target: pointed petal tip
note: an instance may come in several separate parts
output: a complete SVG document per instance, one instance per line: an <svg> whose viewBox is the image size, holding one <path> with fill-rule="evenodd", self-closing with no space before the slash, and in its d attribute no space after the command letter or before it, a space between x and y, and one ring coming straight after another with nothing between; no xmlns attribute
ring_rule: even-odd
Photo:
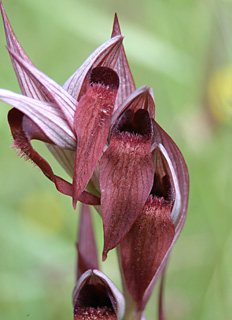
<svg viewBox="0 0 232 320"><path fill-rule="evenodd" d="M108 252L108 250L105 250L105 247L102 254L102 260L103 262L106 261Z"/></svg>
<svg viewBox="0 0 232 320"><path fill-rule="evenodd" d="M117 13L115 13L114 17L113 28L112 32L111 37L114 37L118 35L121 35L120 25L119 24Z"/></svg>
<svg viewBox="0 0 232 320"><path fill-rule="evenodd" d="M72 204L73 205L73 209L76 210L77 205L77 201L74 197L73 199Z"/></svg>
<svg viewBox="0 0 232 320"><path fill-rule="evenodd" d="M0 1L0 9L3 17L4 14L5 16L5 11L1 0Z"/></svg>

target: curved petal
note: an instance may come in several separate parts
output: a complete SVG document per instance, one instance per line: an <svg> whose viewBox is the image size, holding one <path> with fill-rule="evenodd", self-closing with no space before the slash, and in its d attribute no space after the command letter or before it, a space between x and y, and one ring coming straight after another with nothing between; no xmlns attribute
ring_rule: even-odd
<svg viewBox="0 0 232 320"><path fill-rule="evenodd" d="M121 105L130 94L134 92L136 88L135 87L134 80L130 70L123 45L122 46L120 50L120 53L115 66L114 69L117 73L119 77L120 81L120 83L114 109L115 110ZM113 25L112 38L116 36L121 35L121 32L118 19L117 14L115 14L114 24Z"/></svg>
<svg viewBox="0 0 232 320"><path fill-rule="evenodd" d="M155 141L152 147L152 153L158 145L167 162L169 166L172 176L174 183L174 187L176 195L175 198L175 202L171 214L175 227L176 234L175 238L177 238L183 226L186 217L188 204L189 188L189 181L188 170L184 159L179 149L169 135L154 121L153 131L154 129L154 139Z"/></svg>
<svg viewBox="0 0 232 320"><path fill-rule="evenodd" d="M124 314L125 308L125 302L123 297L121 293L111 280L104 274L98 270L88 270L81 276L73 292L74 318L76 320L83 319L83 317L95 319L116 320L122 320Z"/></svg>
<svg viewBox="0 0 232 320"><path fill-rule="evenodd" d="M46 97L46 101L53 102L57 104L64 115L71 128L73 128L73 120L75 109L76 109L77 101L70 95L60 86L54 81L40 71L35 67L24 60L16 53L10 49L8 49L11 56L20 66L30 79L33 85L38 88Z"/></svg>
<svg viewBox="0 0 232 320"><path fill-rule="evenodd" d="M75 208L77 200L87 185L90 179L102 153L107 140L115 101L118 87L118 76L112 69L105 67L97 67L92 70L90 78L90 83L88 84L86 93L80 100L75 113L74 121L75 131L78 143L77 146L73 180L73 204Z"/></svg>
<svg viewBox="0 0 232 320"><path fill-rule="evenodd" d="M119 244L134 223L143 208L151 190L153 182L154 168L150 151L152 135L150 118L146 110L139 110L134 114L131 110L127 110L121 118L117 122L113 128L109 147L103 155L100 161L100 179L101 201L104 235L104 244L103 259L105 259L107 252Z"/></svg>
<svg viewBox="0 0 232 320"><path fill-rule="evenodd" d="M125 280L128 290L137 304L137 310L143 311L145 307L143 298L146 290L152 280L172 243L175 233L174 226L170 214L171 208L171 204L162 198L156 198L149 197L141 213L132 227L120 244L121 252L121 262Z"/></svg>
<svg viewBox="0 0 232 320"><path fill-rule="evenodd" d="M122 44L123 36L117 36L112 38L104 43L92 53L76 72L67 80L63 87L72 97L78 101L80 100L81 96L85 93L86 89L86 78L88 74L91 69L100 66L108 67L113 69L115 65L119 55Z"/></svg>
<svg viewBox="0 0 232 320"><path fill-rule="evenodd" d="M0 89L0 100L4 102L9 104L29 117L43 132L53 143L61 147L74 150L76 147L76 138L67 122L59 108L54 104L37 100L18 94L12 92L4 89Z"/></svg>
<svg viewBox="0 0 232 320"><path fill-rule="evenodd" d="M143 303L146 304L158 279L164 270L171 250L177 239L181 231L184 224L187 212L189 192L189 181L188 170L186 164L182 155L180 151L174 142L166 132L155 122L153 123L154 137L155 142L152 147L153 154L158 145L160 150L165 158L170 170L174 184L175 197L174 202L171 213L171 217L174 224L175 230L175 235L173 239L172 243L166 254L149 286L144 294Z"/></svg>
<svg viewBox="0 0 232 320"><path fill-rule="evenodd" d="M14 141L13 146L18 149L19 149L20 153L37 165L48 179L50 179L55 185L58 191L66 195L72 196L72 185L66 181L59 177L54 174L50 166L32 147L30 141L30 137L28 137L25 129L23 125L23 120L25 115L19 111L15 109L11 109L8 114L8 119ZM99 205L99 198L89 193L84 191L80 196L79 200L84 203L88 204Z"/></svg>

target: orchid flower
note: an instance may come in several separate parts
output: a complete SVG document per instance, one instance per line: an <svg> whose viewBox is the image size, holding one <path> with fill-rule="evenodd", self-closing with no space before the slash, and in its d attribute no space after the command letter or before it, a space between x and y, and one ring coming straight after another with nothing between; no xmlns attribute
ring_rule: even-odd
<svg viewBox="0 0 232 320"><path fill-rule="evenodd" d="M96 246L91 215L89 208L87 205L82 204L80 217L78 241L76 244L78 254L77 271L77 282L73 292L73 306L74 320L91 319L104 319L106 320L123 319L125 308L125 301L123 295L111 280L103 273L99 269Z"/></svg>
<svg viewBox="0 0 232 320"><path fill-rule="evenodd" d="M9 54L23 95L0 88L0 99L14 107L9 112L8 119L14 141L13 146L17 148L21 154L33 161L55 185L58 191L72 197L74 209L78 201L95 206L102 217L104 236L103 261L109 251L116 247L120 264L126 307L124 315L124 299L108 277L99 271L97 252L87 207L82 208L82 219L80 223L80 238L77 245L78 254L77 283L73 294L74 312L74 319L85 319L83 311L93 313L94 319L121 319L134 320L145 319L144 312L145 306L158 279L164 271L171 250L183 227L187 211L189 187L188 172L183 156L174 142L155 120L155 104L152 89L145 86L136 89L122 43L123 38L116 15L111 38L94 51L74 74L66 82L62 87L36 68L20 45L13 31L0 0L0 5L3 18ZM47 147L73 180L71 184L55 174L49 163L38 154L31 145L32 138L46 143ZM163 309L161 305L160 319L163 319ZM100 295L105 298L99 300L95 297Z"/></svg>

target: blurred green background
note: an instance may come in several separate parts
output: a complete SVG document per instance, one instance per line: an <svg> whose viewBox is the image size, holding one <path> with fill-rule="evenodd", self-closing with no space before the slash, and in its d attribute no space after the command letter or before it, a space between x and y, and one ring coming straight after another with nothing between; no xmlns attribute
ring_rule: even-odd
<svg viewBox="0 0 232 320"><path fill-rule="evenodd" d="M187 219L182 233L172 253L168 269L165 294L167 320L205 320L232 319L232 213L232 129L232 40L231 36L232 20L232 2L228 0L209 1L203 0L116 0L83 1L79 0L5 0L4 5L18 39L36 66L62 85L94 49L110 37L114 13L118 13L122 31L125 36L124 44L137 87L147 85L153 87L156 103L156 119L171 136L180 148L186 160L190 175L190 199ZM6 118L9 107L0 103L0 309L0 319L8 320L17 319L72 319L71 294L75 279L75 242L77 230L78 213L73 211L70 198L60 195L37 168L17 156L10 146L12 141ZM2 23L0 29L0 87L20 92L8 55ZM102 268L120 288L119 272L115 267L116 259L112 251ZM156 319L157 311L157 288L147 308L147 320ZM100 253L102 246L101 222L95 211L94 216L99 249ZM45 157L53 162L56 173L66 176L42 145L37 145Z"/></svg>

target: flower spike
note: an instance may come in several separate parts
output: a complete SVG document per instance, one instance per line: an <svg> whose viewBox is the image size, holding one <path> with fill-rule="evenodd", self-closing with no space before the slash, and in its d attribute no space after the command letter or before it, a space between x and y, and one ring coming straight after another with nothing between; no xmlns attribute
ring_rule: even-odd
<svg viewBox="0 0 232 320"><path fill-rule="evenodd" d="M117 247L127 305L126 312L124 298L109 278L98 270L98 258L90 212L88 206L82 205L81 211L79 237L76 246L78 254L77 273L77 282L73 292L73 304L74 320L94 319L113 320L131 319L145 320L144 309L158 278L164 273L171 250L183 227L187 211L189 188L188 171L183 157L178 148L169 136L155 121L155 104L152 89L145 86L136 90L134 82L122 43L122 37L117 15L115 16L111 38L94 51L75 73L68 79L62 87L35 67L17 40L0 0L0 8L3 19L9 53L23 96L0 88L0 100L14 106L7 115L14 142L13 146L19 150L19 154L30 160L38 166L46 177L52 181L59 192L72 197L74 209L78 201L95 206L102 216L104 236L103 261L106 259L108 251ZM30 142L34 139L44 142L57 160L71 176L72 184L55 175L48 162L35 151ZM159 319L164 320L162 295L163 289L163 277L160 292ZM92 190L93 194L87 191Z"/></svg>

